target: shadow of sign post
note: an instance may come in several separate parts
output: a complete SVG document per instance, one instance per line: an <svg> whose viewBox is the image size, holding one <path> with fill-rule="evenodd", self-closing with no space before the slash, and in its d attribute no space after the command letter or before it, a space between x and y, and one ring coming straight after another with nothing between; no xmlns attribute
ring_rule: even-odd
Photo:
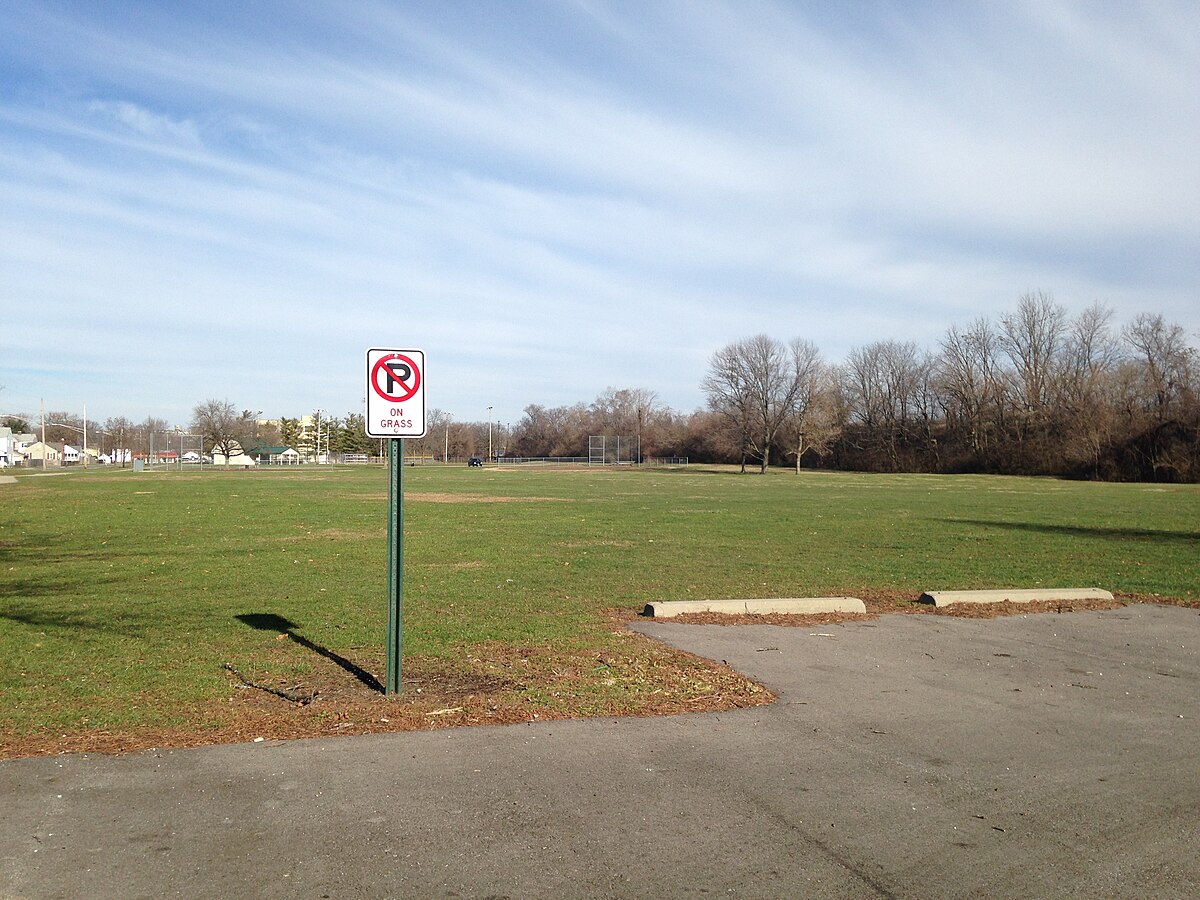
<svg viewBox="0 0 1200 900"><path fill-rule="evenodd" d="M317 644L297 633L298 625L285 617L271 613L248 613L235 616L238 620L253 628L277 634L285 634L292 640L309 650L334 663L357 679L367 687L380 692L384 692L384 686L375 676L351 661L321 645Z"/></svg>

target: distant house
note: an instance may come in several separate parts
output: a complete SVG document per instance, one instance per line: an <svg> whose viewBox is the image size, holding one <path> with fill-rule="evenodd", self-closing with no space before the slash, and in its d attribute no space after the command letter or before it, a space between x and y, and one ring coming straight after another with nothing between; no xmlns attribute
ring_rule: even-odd
<svg viewBox="0 0 1200 900"><path fill-rule="evenodd" d="M19 456L16 447L16 439L10 427L0 427L0 467L4 467L15 466L19 460Z"/></svg>
<svg viewBox="0 0 1200 900"><path fill-rule="evenodd" d="M53 445L40 441L35 441L24 447L22 453L26 464L36 466L62 466L62 451Z"/></svg>
<svg viewBox="0 0 1200 900"><path fill-rule="evenodd" d="M0 430L0 467L18 466L26 464L26 451L28 447L37 442L36 436L30 433L16 433L6 426L2 426Z"/></svg>

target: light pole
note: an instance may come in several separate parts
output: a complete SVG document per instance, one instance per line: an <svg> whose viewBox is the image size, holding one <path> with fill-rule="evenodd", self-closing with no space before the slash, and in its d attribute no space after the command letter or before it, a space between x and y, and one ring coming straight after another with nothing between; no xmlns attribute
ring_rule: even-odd
<svg viewBox="0 0 1200 900"><path fill-rule="evenodd" d="M488 459L489 465L492 461L492 414L493 406L487 406L488 414Z"/></svg>
<svg viewBox="0 0 1200 900"><path fill-rule="evenodd" d="M319 465L321 461L320 456L321 434L320 421L320 414L324 411L319 408L315 410L316 414L316 424L317 428L316 445L316 455L315 462Z"/></svg>
<svg viewBox="0 0 1200 900"><path fill-rule="evenodd" d="M637 464L640 467L642 461L641 454L641 436L643 412L641 405L637 406L637 442L636 446Z"/></svg>

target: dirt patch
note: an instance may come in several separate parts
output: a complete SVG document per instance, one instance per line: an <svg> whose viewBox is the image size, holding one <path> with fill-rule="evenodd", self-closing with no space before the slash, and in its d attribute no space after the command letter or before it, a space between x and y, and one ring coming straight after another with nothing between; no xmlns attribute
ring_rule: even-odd
<svg viewBox="0 0 1200 900"><path fill-rule="evenodd" d="M543 497L509 497L485 495L460 494L433 492L410 492L405 495L405 501L458 504L485 503L511 503L530 502L534 503L549 502L574 502L567 498Z"/></svg>
<svg viewBox="0 0 1200 900"><path fill-rule="evenodd" d="M436 492L424 492L406 491L404 495L405 503L414 502L422 502L452 504L476 504L509 503L576 502L570 498L542 497L538 496L528 497L511 497L475 494ZM369 502L388 502L391 496L385 492L380 493L357 494L351 499Z"/></svg>
<svg viewBox="0 0 1200 900"><path fill-rule="evenodd" d="M459 571L479 569L484 568L484 562L480 560L469 560L443 563L439 562L435 563L430 563L416 564L418 568L430 570L438 570Z"/></svg>
<svg viewBox="0 0 1200 900"><path fill-rule="evenodd" d="M386 526L356 529L334 528L310 530L305 526L296 526L305 533L279 536L273 539L279 543L291 543L305 541L310 539L329 540L371 540L386 537Z"/></svg>
<svg viewBox="0 0 1200 900"><path fill-rule="evenodd" d="M763 705L775 700L772 692L722 664L688 654L623 629L613 635L618 649L596 650L482 645L457 658L404 658L399 695L385 696L367 680L383 679L385 668L381 650L360 649L343 654L342 665L314 656L292 640L282 642L273 661L258 670L221 666L229 688L223 697L187 711L188 725L130 730L95 730L0 736L0 759L67 753L122 753L150 749L434 729L454 726L498 724L604 716L642 716L715 711ZM628 620L628 616L613 616L614 624Z"/></svg>
<svg viewBox="0 0 1200 900"><path fill-rule="evenodd" d="M597 547L614 547L624 549L632 548L634 544L633 540L623 539L592 539L594 540L574 541L559 541L558 546L570 549L579 549Z"/></svg>

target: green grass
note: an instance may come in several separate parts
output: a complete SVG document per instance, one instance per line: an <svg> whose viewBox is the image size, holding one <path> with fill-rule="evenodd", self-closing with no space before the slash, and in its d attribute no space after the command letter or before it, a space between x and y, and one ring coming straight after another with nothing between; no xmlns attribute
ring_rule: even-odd
<svg viewBox="0 0 1200 900"><path fill-rule="evenodd" d="M511 471L406 469L405 654L453 660L486 643L604 650L616 641L604 611L662 599L821 595L875 589L905 591L1006 586L1097 586L1116 591L1194 599L1200 589L1200 487L1076 483L1041 479L778 472L764 477L712 470L640 471ZM177 725L229 688L222 662L269 668L272 641L236 617L265 613L289 619L306 639L341 655L383 645L386 616L386 472L371 467L242 472L75 473L54 477L26 476L0 487L0 732ZM312 654L289 664L301 675Z"/></svg>

